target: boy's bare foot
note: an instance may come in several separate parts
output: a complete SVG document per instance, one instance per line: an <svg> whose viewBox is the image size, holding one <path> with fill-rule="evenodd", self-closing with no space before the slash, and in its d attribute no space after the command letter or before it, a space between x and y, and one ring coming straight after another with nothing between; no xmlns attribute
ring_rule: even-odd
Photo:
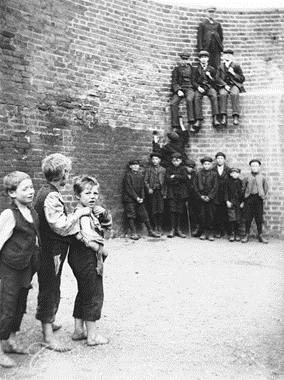
<svg viewBox="0 0 284 380"><path fill-rule="evenodd" d="M7 342L4 348L4 352L7 353L21 354L26 355L29 353L22 345L15 342Z"/></svg>
<svg viewBox="0 0 284 380"><path fill-rule="evenodd" d="M83 331L74 331L74 332L71 337L72 340L75 341L83 340L87 338L87 334Z"/></svg>
<svg viewBox="0 0 284 380"><path fill-rule="evenodd" d="M69 346L63 343L58 341L55 339L51 339L47 340L42 340L44 341L40 344L44 347L51 350L58 352L66 352L71 350L72 348Z"/></svg>
<svg viewBox="0 0 284 380"><path fill-rule="evenodd" d="M98 335L93 339L88 339L87 342L87 346L92 346L108 344L109 343L109 339L106 338L100 335Z"/></svg>
<svg viewBox="0 0 284 380"><path fill-rule="evenodd" d="M0 366L7 368L17 367L15 366L17 366L16 362L7 356L2 353L0 355Z"/></svg>
<svg viewBox="0 0 284 380"><path fill-rule="evenodd" d="M52 328L53 332L57 331L62 328L62 325L53 323L52 326Z"/></svg>

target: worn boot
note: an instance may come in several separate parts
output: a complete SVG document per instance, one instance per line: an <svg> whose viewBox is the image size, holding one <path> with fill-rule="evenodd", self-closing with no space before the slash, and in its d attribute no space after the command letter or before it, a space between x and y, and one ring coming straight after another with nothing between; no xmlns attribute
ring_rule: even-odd
<svg viewBox="0 0 284 380"><path fill-rule="evenodd" d="M222 115L221 124L222 126L226 126L227 122L227 117L224 113L224 115Z"/></svg>
<svg viewBox="0 0 284 380"><path fill-rule="evenodd" d="M259 242L266 244L268 243L268 240L263 237L262 234L259 234L258 237Z"/></svg>
<svg viewBox="0 0 284 380"><path fill-rule="evenodd" d="M230 242L234 242L235 240L235 235L236 234L232 233L229 239Z"/></svg>
<svg viewBox="0 0 284 380"><path fill-rule="evenodd" d="M239 116L237 115L233 115L233 125L239 125Z"/></svg>
<svg viewBox="0 0 284 380"><path fill-rule="evenodd" d="M181 232L180 227L180 219L181 215L180 214L176 214L176 220L175 235L182 238L186 238L186 235Z"/></svg>
<svg viewBox="0 0 284 380"><path fill-rule="evenodd" d="M249 236L250 235L246 234L245 235L241 241L243 243L247 243L249 240Z"/></svg>
<svg viewBox="0 0 284 380"><path fill-rule="evenodd" d="M213 117L213 127L220 127L220 124L216 115L214 116Z"/></svg>

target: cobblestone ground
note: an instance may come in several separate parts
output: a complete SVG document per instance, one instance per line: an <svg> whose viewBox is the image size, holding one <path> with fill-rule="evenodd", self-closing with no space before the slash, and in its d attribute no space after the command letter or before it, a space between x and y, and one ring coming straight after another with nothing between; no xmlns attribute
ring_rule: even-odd
<svg viewBox="0 0 284 380"><path fill-rule="evenodd" d="M87 348L83 342L72 342L73 350L63 355L40 348L41 331L39 322L34 319L37 289L36 278L29 299L28 310L20 337L25 345L30 347L31 354L27 356L14 356L19 366L15 369L0 369L0 379L75 380L91 379L138 380L154 379L177 380L193 379L200 380L222 379L247 380L284 379L284 319L283 296L284 242L274 240L266 246L252 240L248 244L230 243L224 239L213 242L179 238L169 239L163 237L159 239L144 238L135 242L123 238L106 241L110 254L105 266L105 301L102 318L99 324L99 331L110 338L110 345ZM62 299L57 321L64 326L57 334L63 340L69 342L73 327L72 314L73 301L76 293L76 283L66 262L62 282Z"/></svg>

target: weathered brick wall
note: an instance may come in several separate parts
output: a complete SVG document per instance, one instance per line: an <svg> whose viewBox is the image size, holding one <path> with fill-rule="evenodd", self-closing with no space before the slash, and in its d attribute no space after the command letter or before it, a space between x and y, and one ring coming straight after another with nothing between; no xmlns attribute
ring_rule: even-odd
<svg viewBox="0 0 284 380"><path fill-rule="evenodd" d="M73 158L73 175L83 171L96 175L101 183L103 197L102 202L112 209L118 230L121 222L121 181L127 161L136 155L146 163L151 147L151 135L155 128L163 135L169 128L170 75L181 49L187 48L193 51L193 61L196 62L196 32L198 24L204 16L202 10L160 4L146 0L94 0L90 1L38 0L3 0L0 4L0 110L0 147L1 177L11 170L24 170L31 174L37 188L43 182L39 163L43 157L52 152L62 152ZM271 189L269 201L266 205L267 228L275 236L283 235L283 127L283 96L280 90L277 99L266 93L276 84L277 88L283 89L283 48L284 12L244 12L222 11L216 15L223 26L226 46L234 46L237 59L241 64L245 73L247 94L242 97L243 112L240 127L217 131L210 126L210 112L206 101L207 114L203 130L191 139L188 151L196 161L203 153L214 154L218 149L226 152L230 161L238 162L245 171L249 158L256 155L263 160L263 171L268 175ZM251 96L252 91L263 90L261 95ZM1 209L5 206L6 199L2 196L0 200Z"/></svg>

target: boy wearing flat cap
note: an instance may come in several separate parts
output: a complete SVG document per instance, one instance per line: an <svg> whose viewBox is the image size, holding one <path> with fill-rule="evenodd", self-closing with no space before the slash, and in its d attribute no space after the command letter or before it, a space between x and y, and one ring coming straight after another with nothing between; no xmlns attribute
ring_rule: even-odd
<svg viewBox="0 0 284 380"><path fill-rule="evenodd" d="M215 211L216 207L215 204L218 191L218 183L217 174L211 170L212 163L213 159L207 156L200 160L203 167L197 174L195 184L195 188L199 204L200 230L201 235L199 239L204 240L207 238L211 241L214 241L213 230L215 215Z"/></svg>
<svg viewBox="0 0 284 380"><path fill-rule="evenodd" d="M242 212L244 205L244 198L242 188L242 182L239 177L241 170L235 165L230 168L230 173L225 183L225 199L227 207L229 223L230 227L230 236L229 241L232 242L241 240L240 235L240 230L242 218Z"/></svg>
<svg viewBox="0 0 284 380"><path fill-rule="evenodd" d="M216 172L218 181L218 191L216 199L216 206L215 229L215 237L219 238L227 232L228 228L228 217L227 210L224 193L225 193L225 183L229 175L230 168L226 165L226 155L222 152L217 152L215 156L216 164L212 169L213 172Z"/></svg>
<svg viewBox="0 0 284 380"><path fill-rule="evenodd" d="M264 243L269 243L262 235L263 221L263 202L266 197L268 190L268 184L264 176L260 172L261 161L257 159L252 159L249 163L251 172L243 181L243 190L245 202L244 208L245 218L245 235L241 242L246 243L249 241L249 235L251 224L254 218L256 225L258 234L258 238L259 242Z"/></svg>
<svg viewBox="0 0 284 380"><path fill-rule="evenodd" d="M187 183L186 185L187 177L187 172L185 168L182 164L182 155L179 153L174 153L172 156L172 162L170 166L166 169L166 175L167 197L169 207L171 231L168 235L169 238L173 238L174 236L178 236L182 238L187 236L181 232L180 227L181 216L184 211L186 199L188 198Z"/></svg>
<svg viewBox="0 0 284 380"><path fill-rule="evenodd" d="M195 169L196 165L195 161L189 159L185 161L185 166L187 173L187 179L186 184L187 182L188 195L187 204L188 214L190 226L191 235L195 237L198 236L199 231L198 204L197 196L195 190L194 184L196 180L196 173Z"/></svg>
<svg viewBox="0 0 284 380"><path fill-rule="evenodd" d="M160 146L159 141L159 137L157 132L153 132L153 143L152 141L153 148L153 152L161 154L161 165L166 168L171 166L172 160L172 154L177 153L181 154L183 162L188 158L186 152L186 146L189 140L189 133L186 129L182 122L180 125L182 127L178 131L174 131L167 133L167 135L169 142L162 147Z"/></svg>
<svg viewBox="0 0 284 380"><path fill-rule="evenodd" d="M190 54L188 51L180 53L180 64L173 69L172 74L172 81L171 85L173 94L170 104L171 110L171 124L172 128L180 128L179 113L179 104L182 99L185 99L186 103L188 123L191 125L195 122L193 101L194 99L193 76L194 69L190 63Z"/></svg>
<svg viewBox="0 0 284 380"><path fill-rule="evenodd" d="M129 168L123 179L122 197L122 201L124 205L125 214L128 221L131 232L130 238L133 240L139 240L136 230L135 220L139 218L142 223L144 223L148 231L148 236L155 237L160 237L160 235L152 230L147 212L144 203L145 196L144 185L144 179L143 175L139 172L140 164L138 160L132 160L128 162Z"/></svg>
<svg viewBox="0 0 284 380"><path fill-rule="evenodd" d="M162 235L162 219L164 211L164 198L166 194L165 177L166 169L160 165L161 159L161 154L155 152L150 154L151 164L145 171L144 181L147 193L147 198L149 207L150 215L153 225L153 229Z"/></svg>
<svg viewBox="0 0 284 380"><path fill-rule="evenodd" d="M223 49L223 32L221 24L214 19L216 8L214 7L209 7L206 11L206 19L199 25L197 35L198 51L205 50L209 52L209 65L217 68L220 63L220 55Z"/></svg>
<svg viewBox="0 0 284 380"><path fill-rule="evenodd" d="M205 95L209 97L211 104L213 124L214 128L220 126L217 116L219 112L218 107L217 93L215 87L215 81L216 71L214 67L208 65L209 55L210 54L206 51L203 50L199 52L199 58L200 62L198 66L195 68L193 81L193 85L196 91L195 92L194 102L196 123L194 123L193 128L197 131L201 128L202 124L203 117L202 106L202 100Z"/></svg>
<svg viewBox="0 0 284 380"><path fill-rule="evenodd" d="M222 116L221 123L224 127L227 123L227 102L230 95L232 106L233 124L238 126L239 122L240 108L239 93L245 91L243 84L245 80L241 66L237 63L233 62L233 58L234 52L232 49L225 49L223 53L224 62L218 67L216 77L216 83L219 89L219 111Z"/></svg>

